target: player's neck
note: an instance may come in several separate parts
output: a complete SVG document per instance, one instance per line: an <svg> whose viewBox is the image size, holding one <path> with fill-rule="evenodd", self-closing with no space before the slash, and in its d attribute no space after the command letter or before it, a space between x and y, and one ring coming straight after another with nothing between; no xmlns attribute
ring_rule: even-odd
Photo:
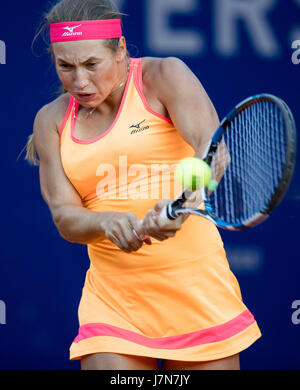
<svg viewBox="0 0 300 390"><path fill-rule="evenodd" d="M94 115L97 112L102 115L107 115L115 113L119 109L123 96L128 78L129 72L129 60L126 59L126 63L124 63L123 68L120 73L120 76L111 91L108 97L96 107L89 110L86 115L86 119L88 119Z"/></svg>

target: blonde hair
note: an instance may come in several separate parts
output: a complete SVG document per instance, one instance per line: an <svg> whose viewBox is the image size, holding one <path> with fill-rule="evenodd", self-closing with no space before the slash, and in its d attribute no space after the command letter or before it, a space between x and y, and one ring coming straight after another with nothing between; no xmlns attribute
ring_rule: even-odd
<svg viewBox="0 0 300 390"><path fill-rule="evenodd" d="M39 161L38 156L34 143L34 134L31 134L28 138L28 140L26 146L26 151L25 160L26 160L31 164L35 166L39 166Z"/></svg>

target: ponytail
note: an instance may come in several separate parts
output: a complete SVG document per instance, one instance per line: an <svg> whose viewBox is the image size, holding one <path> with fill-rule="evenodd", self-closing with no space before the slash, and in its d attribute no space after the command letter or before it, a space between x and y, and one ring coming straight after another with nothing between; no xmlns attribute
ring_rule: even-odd
<svg viewBox="0 0 300 390"><path fill-rule="evenodd" d="M28 139L26 147L26 153L25 160L26 160L30 163L35 166L39 166L39 161L38 157L34 143L34 134L31 134L28 138Z"/></svg>

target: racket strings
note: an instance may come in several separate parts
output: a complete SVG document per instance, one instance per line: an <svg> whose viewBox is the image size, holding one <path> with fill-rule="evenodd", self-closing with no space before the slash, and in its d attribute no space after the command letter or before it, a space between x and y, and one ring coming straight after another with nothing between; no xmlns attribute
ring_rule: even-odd
<svg viewBox="0 0 300 390"><path fill-rule="evenodd" d="M242 223L256 214L263 211L275 190L279 182L285 161L286 139L284 121L280 110L273 102L263 101L253 105L235 117L230 128L225 133L224 139L226 146L220 144L212 162L213 174L222 170L223 177L217 189L210 198L216 218L234 224Z"/></svg>

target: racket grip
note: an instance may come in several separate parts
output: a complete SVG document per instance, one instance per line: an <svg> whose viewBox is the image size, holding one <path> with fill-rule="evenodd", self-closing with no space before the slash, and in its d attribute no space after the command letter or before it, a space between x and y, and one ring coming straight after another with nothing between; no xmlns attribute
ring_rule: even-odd
<svg viewBox="0 0 300 390"><path fill-rule="evenodd" d="M169 219L168 214L168 206L170 205L165 205L167 206L164 206L160 213L160 217L165 220L168 220Z"/></svg>
<svg viewBox="0 0 300 390"><path fill-rule="evenodd" d="M182 208L183 203L185 202L186 198L179 198L167 205L161 210L160 215L163 219L168 220L175 220L178 216L176 212L177 210Z"/></svg>

